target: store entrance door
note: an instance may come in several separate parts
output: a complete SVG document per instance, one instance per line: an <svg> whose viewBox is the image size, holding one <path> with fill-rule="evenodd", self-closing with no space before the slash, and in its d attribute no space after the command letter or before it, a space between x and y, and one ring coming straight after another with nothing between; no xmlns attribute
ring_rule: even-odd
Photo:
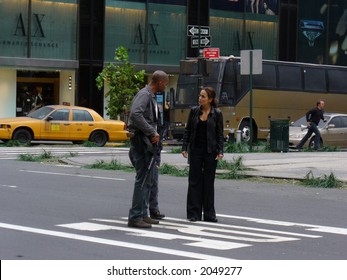
<svg viewBox="0 0 347 280"><path fill-rule="evenodd" d="M29 112L45 105L59 104L59 72L30 71L17 71L17 81L16 112L16 116L26 116Z"/></svg>

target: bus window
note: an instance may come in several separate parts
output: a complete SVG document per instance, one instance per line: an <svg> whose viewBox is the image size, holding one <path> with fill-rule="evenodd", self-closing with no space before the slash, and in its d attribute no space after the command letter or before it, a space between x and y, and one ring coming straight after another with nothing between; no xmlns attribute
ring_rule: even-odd
<svg viewBox="0 0 347 280"><path fill-rule="evenodd" d="M220 105L233 105L235 100L236 84L236 82L235 63L231 61L228 61L225 66L223 82L222 81L222 86L219 98L219 101Z"/></svg>
<svg viewBox="0 0 347 280"><path fill-rule="evenodd" d="M222 104L228 104L228 97L227 92L224 91L220 93L220 98L219 103Z"/></svg>
<svg viewBox="0 0 347 280"><path fill-rule="evenodd" d="M204 83L205 84L210 84L217 83L220 71L221 63L215 62L213 62L212 67L212 73L209 74L203 77Z"/></svg>
<svg viewBox="0 0 347 280"><path fill-rule="evenodd" d="M260 75L255 75L253 76L254 86L260 88L273 89L277 88L276 77L277 77L276 73L276 69L275 65L263 63L262 74Z"/></svg>
<svg viewBox="0 0 347 280"><path fill-rule="evenodd" d="M326 92L327 88L325 70L323 69L305 68L304 70L303 68L305 90L308 91L313 91Z"/></svg>
<svg viewBox="0 0 347 280"><path fill-rule="evenodd" d="M338 69L331 69L328 71L329 87L329 92L346 93L347 91L347 81L346 77L347 71L345 71Z"/></svg>
<svg viewBox="0 0 347 280"><path fill-rule="evenodd" d="M177 85L176 93L174 99L174 104L179 106L182 105L188 105L188 106L197 104L197 87L198 81L196 76L186 75L180 75L178 80Z"/></svg>
<svg viewBox="0 0 347 280"><path fill-rule="evenodd" d="M220 87L222 81L218 79L220 79L220 74L222 70L222 63L217 62L213 62L212 66L213 72L208 75L203 77L203 79L202 86L207 87L212 87L216 90L217 94L217 98Z"/></svg>
<svg viewBox="0 0 347 280"><path fill-rule="evenodd" d="M302 90L302 83L301 68L296 66L280 65L278 65L279 84L279 88L285 90Z"/></svg>
<svg viewBox="0 0 347 280"><path fill-rule="evenodd" d="M197 94L197 88L195 85L191 84L185 84L185 87L181 87L177 89L176 96L175 104L180 105L195 105L198 103Z"/></svg>

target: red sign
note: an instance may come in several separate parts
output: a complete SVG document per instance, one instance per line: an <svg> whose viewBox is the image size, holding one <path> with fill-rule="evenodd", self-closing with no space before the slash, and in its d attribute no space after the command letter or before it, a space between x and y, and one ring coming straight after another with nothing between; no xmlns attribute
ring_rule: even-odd
<svg viewBox="0 0 347 280"><path fill-rule="evenodd" d="M218 48L204 48L203 51L203 57L206 58L219 58L220 54L220 49Z"/></svg>

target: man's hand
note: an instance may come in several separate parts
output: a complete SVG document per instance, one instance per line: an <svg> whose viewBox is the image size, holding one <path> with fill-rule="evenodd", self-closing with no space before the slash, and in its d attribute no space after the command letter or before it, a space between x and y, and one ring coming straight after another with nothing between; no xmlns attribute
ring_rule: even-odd
<svg viewBox="0 0 347 280"><path fill-rule="evenodd" d="M151 143L153 144L157 144L160 140L160 136L157 132L155 135L151 137Z"/></svg>
<svg viewBox="0 0 347 280"><path fill-rule="evenodd" d="M219 160L223 159L223 154L217 154L216 158L215 159L215 160Z"/></svg>

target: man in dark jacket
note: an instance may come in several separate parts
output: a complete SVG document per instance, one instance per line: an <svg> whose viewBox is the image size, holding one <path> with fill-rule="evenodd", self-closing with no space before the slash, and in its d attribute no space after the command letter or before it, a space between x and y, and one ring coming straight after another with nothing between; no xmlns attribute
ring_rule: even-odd
<svg viewBox="0 0 347 280"><path fill-rule="evenodd" d="M158 111L155 94L158 92L163 92L169 81L168 75L162 71L155 71L152 76L150 83L138 92L134 98L130 112L128 128L133 136L130 141L129 157L136 171L136 175L131 209L129 210L128 223L128 227L145 228L151 228L152 224L158 224L159 222L149 217L148 209L149 205L149 197L153 176L154 168L156 168L156 159L158 152L158 144L160 140L160 136L158 132Z"/></svg>
<svg viewBox="0 0 347 280"><path fill-rule="evenodd" d="M303 146L313 133L315 134L314 143L314 149L317 150L320 148L320 140L321 136L318 127L320 120L324 120L324 109L323 111L324 105L324 101L322 100L318 100L316 108L309 110L306 114L306 119L308 123L308 130L306 134L297 146L296 148L300 150L301 150Z"/></svg>

